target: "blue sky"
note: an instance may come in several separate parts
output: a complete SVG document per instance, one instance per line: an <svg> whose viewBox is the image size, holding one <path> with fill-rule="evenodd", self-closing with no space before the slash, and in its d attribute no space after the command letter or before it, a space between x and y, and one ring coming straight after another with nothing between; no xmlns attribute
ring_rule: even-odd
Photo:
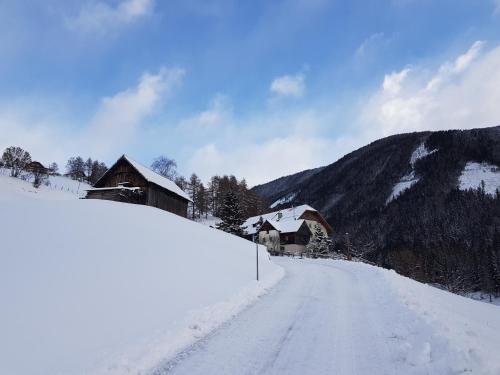
<svg viewBox="0 0 500 375"><path fill-rule="evenodd" d="M124 152L147 165L156 155L165 154L177 160L181 174L197 173L205 179L214 174L232 173L252 184L335 161L344 154L375 139L395 133L424 130L480 127L500 124L500 1L490 0L445 1L413 0L364 1L314 0L251 1L216 0L88 0L2 0L0 4L0 149L13 144L27 148L35 159L63 163L70 156L79 154L111 162Z"/></svg>

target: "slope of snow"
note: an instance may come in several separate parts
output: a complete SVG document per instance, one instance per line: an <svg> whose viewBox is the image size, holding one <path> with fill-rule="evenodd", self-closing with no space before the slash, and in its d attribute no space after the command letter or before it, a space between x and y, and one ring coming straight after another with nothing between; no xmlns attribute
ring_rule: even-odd
<svg viewBox="0 0 500 375"><path fill-rule="evenodd" d="M401 177L400 181L395 184L391 193L387 199L386 204L397 198L400 195L406 190L411 188L415 184L420 180L415 174L414 166L417 161L437 151L436 149L429 151L426 147L424 142L423 142L415 149L410 158L411 172L405 176Z"/></svg>
<svg viewBox="0 0 500 375"><path fill-rule="evenodd" d="M437 151L437 149L436 149L429 151L425 145L425 142L422 142L414 151L411 156L410 161L410 163L412 167L413 168L416 162L420 159L424 158L433 153Z"/></svg>
<svg viewBox="0 0 500 375"><path fill-rule="evenodd" d="M413 170L411 173L402 177L399 182L394 185L391 194L387 200L386 204L395 199L400 195L406 190L410 188L419 181L419 178L415 176L415 174Z"/></svg>
<svg viewBox="0 0 500 375"><path fill-rule="evenodd" d="M270 206L270 208L274 208L278 206L279 205L285 204L290 202L296 197L296 193L290 193L272 203Z"/></svg>
<svg viewBox="0 0 500 375"><path fill-rule="evenodd" d="M215 228L216 224L217 224L222 221L221 220L220 218L209 214L207 217L203 216L200 218L195 219L196 222L204 225L207 226Z"/></svg>
<svg viewBox="0 0 500 375"><path fill-rule="evenodd" d="M391 271L382 273L386 279L408 308L419 316L432 330L435 337L444 339L449 348L454 352L447 355L450 369L455 373L492 374L500 374L500 356L498 355L500 346L500 307L453 294L400 276ZM431 350L429 360L434 360L444 353L435 353L431 343L429 345Z"/></svg>
<svg viewBox="0 0 500 375"><path fill-rule="evenodd" d="M465 373L486 374L500 374L500 357L497 352L500 347L500 307L470 300L414 281L387 270L360 263L341 261L280 258L276 261L286 269L286 275L282 282L259 302L244 312L205 340L158 369L153 374L188 374L298 374L392 375L457 374Z"/></svg>
<svg viewBox="0 0 500 375"><path fill-rule="evenodd" d="M282 269L271 262L264 247L259 247L262 282L255 282L255 245L248 241L190 221L158 209L143 206L96 200L66 199L68 194L56 190L42 189L33 194L29 183L1 175L0 182L1 209L0 214L0 295L2 299L0 311L0 374L141 374L200 338L256 300L282 276Z"/></svg>
<svg viewBox="0 0 500 375"><path fill-rule="evenodd" d="M26 181L19 179L9 177L10 170L2 168L0 168L0 179L2 180L3 192L7 189L11 190L14 192L24 192L28 198L34 194L42 194L45 199L53 199L57 200L64 199L75 199L83 197L86 195L86 190L92 187L89 184L71 179L63 176L49 176L48 179L49 184L41 186L37 189L32 186L29 179Z"/></svg>
<svg viewBox="0 0 500 375"><path fill-rule="evenodd" d="M498 188L500 191L500 170L497 166L483 162L484 163L468 162L467 163L459 178L459 187L461 190L476 189L480 187L482 181L484 181L485 193L493 196Z"/></svg>

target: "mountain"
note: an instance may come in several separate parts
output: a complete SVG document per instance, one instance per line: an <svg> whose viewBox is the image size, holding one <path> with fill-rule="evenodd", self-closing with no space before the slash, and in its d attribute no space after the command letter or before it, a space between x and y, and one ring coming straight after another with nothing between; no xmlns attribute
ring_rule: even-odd
<svg viewBox="0 0 500 375"><path fill-rule="evenodd" d="M253 188L256 193L273 203L274 208L307 203L319 210L335 230L334 238L338 247L343 248L347 232L355 252L366 259L421 281L439 283L456 291L485 290L498 294L500 290L500 197L496 190L500 185L500 126L482 129L411 133L391 136L374 142L351 153L328 166L298 173Z"/></svg>

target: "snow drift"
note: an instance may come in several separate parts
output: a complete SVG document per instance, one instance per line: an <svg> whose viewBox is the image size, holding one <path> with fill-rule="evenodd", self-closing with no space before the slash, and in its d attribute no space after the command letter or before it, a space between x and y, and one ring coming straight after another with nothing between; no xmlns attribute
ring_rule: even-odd
<svg viewBox="0 0 500 375"><path fill-rule="evenodd" d="M69 199L67 194L58 194L52 189L34 191L28 183L0 175L0 294L3 298L0 313L0 374L19 374L142 373L206 334L254 301L282 276L282 269L271 262L264 247L259 249L262 282L255 282L255 244L154 208L106 201Z"/></svg>

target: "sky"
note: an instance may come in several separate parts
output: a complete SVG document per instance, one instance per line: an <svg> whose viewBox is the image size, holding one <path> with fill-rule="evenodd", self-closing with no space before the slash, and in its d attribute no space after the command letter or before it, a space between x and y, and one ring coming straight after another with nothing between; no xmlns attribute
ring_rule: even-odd
<svg viewBox="0 0 500 375"><path fill-rule="evenodd" d="M253 185L296 172L332 163L344 155L379 138L398 133L427 130L462 129L500 125L500 0L256 0L252 1L220 0L0 0L0 150L12 145L21 146L42 163L57 162L62 170L68 157L79 155L112 163L124 153L147 165L160 154L177 160L179 172L187 177L194 172L204 180L215 174L233 174Z"/></svg>

